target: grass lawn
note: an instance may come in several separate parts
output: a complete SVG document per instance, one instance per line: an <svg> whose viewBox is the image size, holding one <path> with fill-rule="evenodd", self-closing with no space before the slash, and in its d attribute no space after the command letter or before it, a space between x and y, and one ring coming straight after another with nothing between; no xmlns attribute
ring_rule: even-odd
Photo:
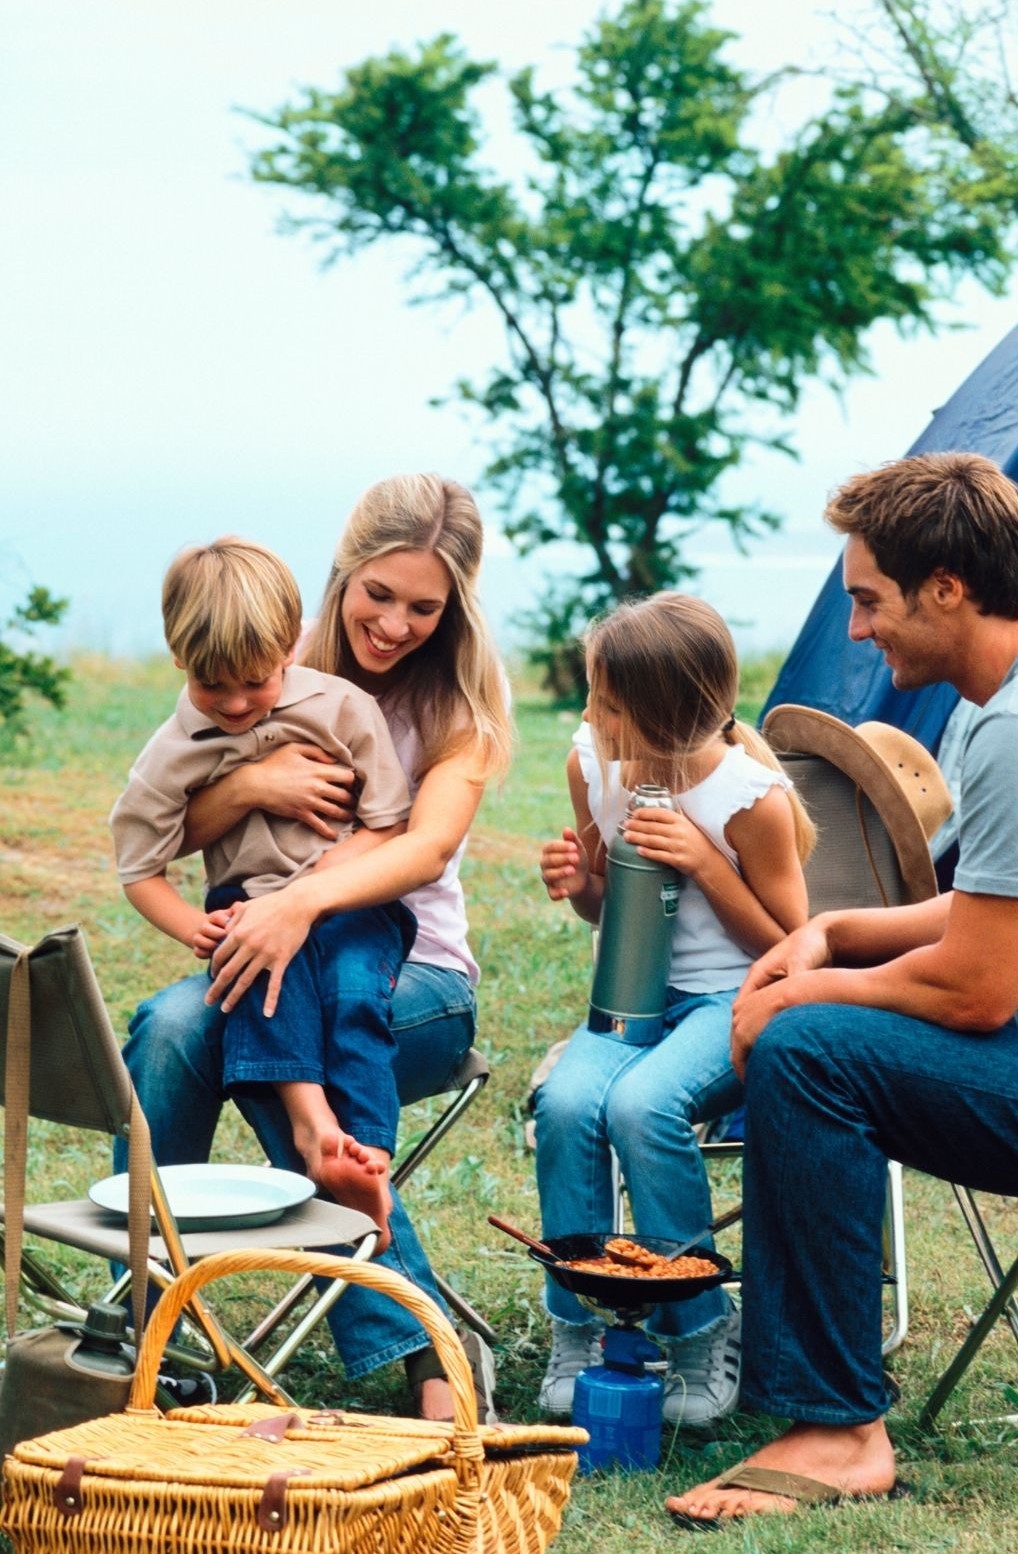
<svg viewBox="0 0 1018 1554"><path fill-rule="evenodd" d="M485 799L464 869L475 953L484 970L478 1043L490 1058L493 1077L483 1097L409 1187L406 1202L438 1268L486 1314L498 1332L499 1404L505 1417L531 1420L548 1341L538 1275L523 1250L486 1225L491 1210L536 1231L538 1210L532 1160L523 1138L527 1076L550 1044L568 1033L583 1010L589 983L589 935L567 909L547 903L535 865L538 845L570 819L562 769L576 715L555 710L523 690L518 701L519 750L509 781ZM906 1199L911 1318L908 1341L890 1363L904 1395L889 1420L913 1498L904 1502L818 1511L726 1531L713 1544L720 1551L796 1551L821 1546L832 1554L902 1549L974 1554L1018 1548L1018 1505L1014 1491L1016 1431L999 1417L1018 1410L1018 1354L1005 1328L992 1337L965 1384L948 1403L941 1432L921 1435L915 1426L922 1401L987 1292L947 1185L908 1174ZM114 876L106 818L135 753L175 700L177 679L162 661L140 664L80 659L66 712L34 711L31 743L0 753L0 894L3 932L27 942L68 921L82 923L118 1032L141 997L193 969L186 953L143 923L125 903ZM564 1554L649 1554L683 1539L659 1509L665 1493L729 1466L773 1430L772 1422L739 1414L709 1437L667 1431L662 1466L655 1474L605 1475L578 1481L557 1550ZM324 1337L307 1348L286 1383L304 1401L403 1412L410 1404L398 1367L348 1386ZM30 1184L38 1198L80 1192L111 1169L104 1141L85 1134L74 1140L36 1123L30 1136ZM216 1158L258 1160L257 1145L232 1108L226 1108L217 1138ZM1018 1200L992 1200L994 1227L1005 1249L1018 1239ZM57 1264L74 1287L97 1295L102 1273L70 1254ZM718 1207L738 1198L738 1170L729 1165L716 1175ZM765 692L773 663L746 679L747 714ZM247 1284L228 1291L231 1299L255 1306L263 1292ZM403 1115L408 1136L429 1116L428 1103ZM180 874L187 888L199 891L200 871L191 863ZM720 1242L738 1266L738 1232L733 1229Z"/></svg>

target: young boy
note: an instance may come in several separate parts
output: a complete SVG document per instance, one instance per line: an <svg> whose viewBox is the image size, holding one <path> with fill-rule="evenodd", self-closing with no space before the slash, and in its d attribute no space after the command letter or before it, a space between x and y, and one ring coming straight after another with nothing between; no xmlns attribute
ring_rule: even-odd
<svg viewBox="0 0 1018 1554"><path fill-rule="evenodd" d="M175 663L188 677L174 713L144 747L110 816L119 876L131 904L154 925L207 959L228 931L232 903L279 888L296 875L338 864L403 831L410 804L407 785L375 699L345 680L292 664L301 625L301 601L294 578L276 555L259 545L229 537L181 552L165 576L162 605L166 639ZM388 1163L394 1149L398 1106L392 1069L391 992L416 930L413 916L401 903L323 918L288 967L282 999L273 1018L264 1017L257 983L228 1017L224 1039L224 1081L228 1090L271 1083L281 1096L309 1175L337 1201L369 1213L383 1230L380 1248L388 1243ZM311 743L356 772L361 784L357 828L334 845L298 821L254 810L203 852L208 890L204 912L184 900L165 874L182 847L188 795L244 763L258 760L290 740Z"/></svg>

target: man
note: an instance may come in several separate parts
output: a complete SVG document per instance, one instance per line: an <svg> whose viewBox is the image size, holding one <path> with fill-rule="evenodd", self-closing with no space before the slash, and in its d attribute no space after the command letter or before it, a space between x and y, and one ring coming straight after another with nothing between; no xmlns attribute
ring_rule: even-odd
<svg viewBox="0 0 1018 1554"><path fill-rule="evenodd" d="M1018 1193L1018 603L1018 489L984 457L954 453L914 456L852 479L833 495L825 517L845 536L844 581L852 600L850 635L880 648L900 690L946 680L977 706L964 749L959 806L960 853L953 892L915 906L824 914L788 937L754 965L733 1007L733 1062L746 1081L743 1402L795 1423L729 1474L670 1499L667 1507L685 1526L794 1510L797 1501L890 1494L895 1486L894 1452L882 1418L889 1404L881 1367L881 1235L888 1157L934 1175L997 1193Z"/></svg>

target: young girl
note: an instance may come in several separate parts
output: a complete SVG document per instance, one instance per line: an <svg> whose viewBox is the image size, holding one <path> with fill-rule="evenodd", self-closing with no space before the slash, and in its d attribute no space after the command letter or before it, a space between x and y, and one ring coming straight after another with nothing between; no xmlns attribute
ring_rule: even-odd
<svg viewBox="0 0 1018 1554"><path fill-rule="evenodd" d="M586 922L599 922L607 847L625 813L630 791L641 781L665 785L677 809L642 809L626 823L625 836L646 857L674 867L683 878L672 948L664 1034L650 1044L579 1028L537 1094L537 1174L545 1238L576 1232L602 1232L612 1224L611 1147L619 1156L637 1233L683 1241L706 1230L712 1218L708 1182L693 1127L734 1108L741 1088L729 1062L730 1008L751 962L808 917L802 862L814 840L810 823L764 740L733 716L739 674L731 635L719 615L702 600L672 592L618 608L586 634L589 702L566 767L576 824L541 850L541 875L551 900L566 900ZM741 1314L721 1289L659 1308L652 1324L666 1349L665 1418L673 1423L704 1425L730 1412L738 1400ZM549 1279L545 1298L552 1321L552 1352L539 1396L542 1409L555 1415L570 1412L575 1375L596 1360L602 1326L566 1291Z"/></svg>

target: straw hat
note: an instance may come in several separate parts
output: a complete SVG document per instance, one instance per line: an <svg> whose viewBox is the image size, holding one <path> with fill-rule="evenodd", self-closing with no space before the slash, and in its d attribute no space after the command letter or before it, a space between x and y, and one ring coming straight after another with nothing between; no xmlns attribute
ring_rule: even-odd
<svg viewBox="0 0 1018 1554"><path fill-rule="evenodd" d="M875 808L892 840L906 884L932 873L928 842L954 809L951 795L934 757L922 744L898 728L879 722L865 722L854 728L827 713L803 706L783 705L772 709L763 723L763 735L778 755L796 753L818 756L843 771Z"/></svg>

